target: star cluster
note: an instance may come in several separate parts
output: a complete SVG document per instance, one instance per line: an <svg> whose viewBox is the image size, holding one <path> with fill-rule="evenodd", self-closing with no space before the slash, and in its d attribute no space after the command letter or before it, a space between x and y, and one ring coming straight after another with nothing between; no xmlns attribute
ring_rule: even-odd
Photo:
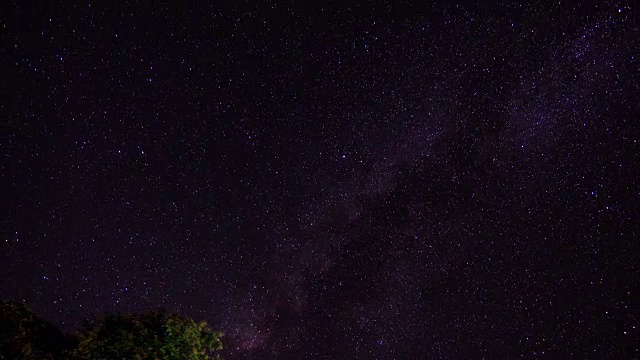
<svg viewBox="0 0 640 360"><path fill-rule="evenodd" d="M162 306L209 322L226 333L227 359L316 358L622 358L638 355L638 282L640 111L640 31L636 9L610 2L590 9L566 6L535 7L506 2L491 8L434 4L424 7L271 4L192 8L159 2L144 8L124 2L107 8L91 3L62 4L18 2L2 21L7 124L4 137L5 237L0 252L0 295L24 301L37 312L70 332L83 320L105 312L150 310Z"/></svg>

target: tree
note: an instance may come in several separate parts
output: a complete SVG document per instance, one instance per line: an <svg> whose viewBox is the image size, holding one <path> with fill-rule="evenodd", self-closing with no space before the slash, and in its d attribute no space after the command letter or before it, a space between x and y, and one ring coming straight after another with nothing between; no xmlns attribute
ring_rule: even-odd
<svg viewBox="0 0 640 360"><path fill-rule="evenodd" d="M192 319L175 314L168 314L164 312L152 312L142 316L133 314L104 316L93 322L85 322L83 330L75 337L63 334L56 326L38 317L23 303L12 301L0 302L0 360L66 360L70 359L77 360L200 360L221 359L213 356L215 351L222 349L221 337L222 333L212 331L206 322L195 323Z"/></svg>
<svg viewBox="0 0 640 360"><path fill-rule="evenodd" d="M0 306L0 359L5 360L65 359L64 350L74 347L73 338L66 336L53 324L38 317L25 304L15 301L1 301Z"/></svg>
<svg viewBox="0 0 640 360"><path fill-rule="evenodd" d="M206 322L195 323L192 319L175 314L170 315L164 312L155 312L142 316L131 314L105 316L93 322L85 322L83 331L79 332L79 344L73 353L74 357L80 360L121 359L144 360L148 359L179 360L200 360L219 359L219 356L213 357L213 352L222 349L221 337L222 333L212 331Z"/></svg>

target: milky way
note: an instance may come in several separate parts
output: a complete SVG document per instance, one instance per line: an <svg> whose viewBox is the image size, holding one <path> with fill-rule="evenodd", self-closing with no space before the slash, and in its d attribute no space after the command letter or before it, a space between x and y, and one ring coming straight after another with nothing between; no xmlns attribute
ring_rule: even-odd
<svg viewBox="0 0 640 360"><path fill-rule="evenodd" d="M227 359L316 358L418 359L429 358L621 358L637 356L640 320L632 298L638 296L640 107L640 35L637 10L614 3L588 8L562 6L537 8L508 3L490 9L433 5L421 8L273 5L191 8L162 4L105 8L89 3L72 6L20 4L3 20L8 124L4 135L5 239L0 252L0 296L20 300L67 331L77 330L80 321L106 312L145 311L161 307L207 321L225 333Z"/></svg>

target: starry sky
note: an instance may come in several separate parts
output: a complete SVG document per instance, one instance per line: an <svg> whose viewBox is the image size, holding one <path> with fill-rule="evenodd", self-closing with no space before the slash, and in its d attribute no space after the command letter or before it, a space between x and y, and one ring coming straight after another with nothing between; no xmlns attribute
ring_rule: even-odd
<svg viewBox="0 0 640 360"><path fill-rule="evenodd" d="M121 1L107 7L91 2L16 2L2 16L3 102L3 234L0 250L0 297L20 300L67 331L77 330L81 320L110 312L143 312L160 307L184 313L225 332L226 359L295 359L360 358L364 359L571 358L622 359L638 355L640 316L638 304L640 236L640 34L637 8L613 1L590 7L559 3L546 7L506 1L491 7L433 2L416 7L406 3L359 6L329 2L263 2L191 6L162 1L142 5Z"/></svg>

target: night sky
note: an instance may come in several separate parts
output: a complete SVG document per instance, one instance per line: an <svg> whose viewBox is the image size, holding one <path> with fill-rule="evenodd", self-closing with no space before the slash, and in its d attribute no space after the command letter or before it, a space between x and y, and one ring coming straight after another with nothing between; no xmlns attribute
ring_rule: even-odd
<svg viewBox="0 0 640 360"><path fill-rule="evenodd" d="M563 4L545 7L504 3L489 8L435 3L414 7L407 4L361 7L335 3L281 1L257 4L178 6L163 1L140 5L123 2L107 7L91 2L14 2L2 15L3 106L3 234L0 250L0 298L20 300L67 331L77 330L82 319L115 312L144 312L161 307L203 320L225 332L226 359L442 359L575 358L620 359L638 356L640 281L640 31L637 8L609 1L593 7Z"/></svg>

